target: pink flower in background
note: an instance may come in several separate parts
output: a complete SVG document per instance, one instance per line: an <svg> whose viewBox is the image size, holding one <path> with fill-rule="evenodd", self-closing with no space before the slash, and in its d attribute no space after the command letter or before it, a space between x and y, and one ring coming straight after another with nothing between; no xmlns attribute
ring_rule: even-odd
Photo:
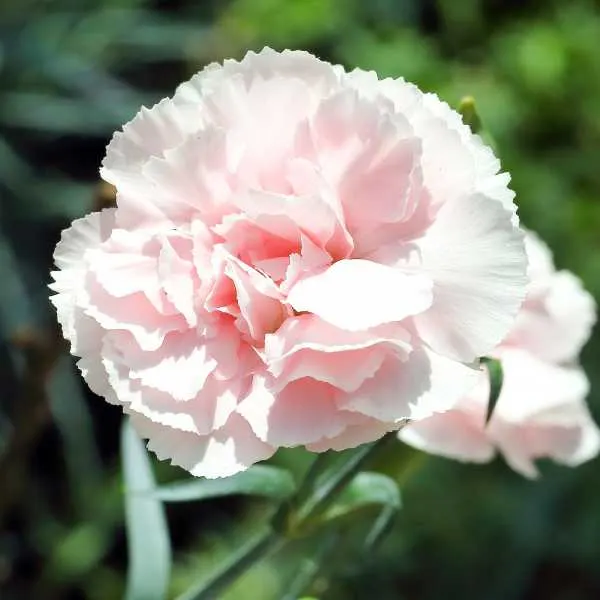
<svg viewBox="0 0 600 600"><path fill-rule="evenodd" d="M93 391L122 407L154 452L198 476L227 476L271 455L280 446L304 446L315 451L352 447L377 438L405 423L446 409L471 388L479 373L470 365L504 339L525 296L526 258L506 174L499 174L499 162L447 105L402 80L378 80L374 73L346 72L303 52L265 50L222 65L211 65L150 110L144 109L111 140L100 174L117 188L117 207L74 222L57 247L52 300L83 375Z"/></svg>
<svg viewBox="0 0 600 600"><path fill-rule="evenodd" d="M406 443L429 452L466 461L483 462L490 461L498 448L510 466L527 477L538 476L534 461L538 458L551 458L562 464L575 466L596 456L600 449L600 431L592 419L585 401L590 386L584 372L575 362L590 333L595 320L595 305L592 297L583 289L579 280L571 272L555 270L549 248L534 234L528 232L526 242L531 280L527 298L511 332L493 354L501 360L504 373L503 387L489 424L485 425L489 393L488 374L482 372L477 386L457 402L451 410L406 427L399 435Z"/></svg>

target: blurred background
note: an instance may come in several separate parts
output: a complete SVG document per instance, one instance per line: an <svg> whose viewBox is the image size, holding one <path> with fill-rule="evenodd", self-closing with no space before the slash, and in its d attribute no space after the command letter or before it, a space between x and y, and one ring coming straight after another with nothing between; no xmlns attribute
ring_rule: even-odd
<svg viewBox="0 0 600 600"><path fill-rule="evenodd" d="M121 599L126 569L123 498L119 458L120 411L94 396L84 387L60 338L47 298L51 255L62 229L73 219L112 202L112 189L100 184L97 170L109 137L144 104L149 107L206 64L264 47L308 49L328 61L375 70L382 76L402 76L456 106L462 95L473 95L506 169L512 173L523 222L549 241L559 266L576 272L598 299L600 292L600 3L586 0L93 0L0 0L0 597L4 600ZM600 598L600 460L574 470L543 464L540 481L527 482L499 461L481 468L426 456L402 481L403 511L376 556L362 557L352 527L313 585L313 595L324 600L387 599L436 600L440 598L583 600ZM171 593L178 594L230 553L264 519L269 507L259 500L237 497L225 500L169 505L167 512L176 554ZM302 559L302 544L253 570L225 598L257 600L279 599ZM592 383L591 409L600 421L600 336L593 337L582 358ZM393 475L409 457L407 449L389 455L379 467ZM273 461L299 470L308 457L297 451L280 453ZM182 476L166 464L155 464L159 481Z"/></svg>

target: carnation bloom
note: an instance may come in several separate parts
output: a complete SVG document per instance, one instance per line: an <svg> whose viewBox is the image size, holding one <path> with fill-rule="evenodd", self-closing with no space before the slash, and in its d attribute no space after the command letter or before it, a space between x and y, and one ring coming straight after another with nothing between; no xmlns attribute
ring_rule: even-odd
<svg viewBox="0 0 600 600"><path fill-rule="evenodd" d="M198 476L227 476L271 455L278 447L304 446L314 451L352 447L378 438L404 423L445 409L473 385L478 374L473 361L490 351L508 332L525 294L526 259L506 174L499 174L499 161L446 104L402 80L378 80L374 73L345 71L302 52L264 50L221 65L212 64L151 109L145 108L110 141L100 175L117 188L117 206L74 222L57 247L53 303L84 377L93 391L122 407L154 452Z"/></svg>
<svg viewBox="0 0 600 600"><path fill-rule="evenodd" d="M590 334L595 318L595 303L573 274L566 271L555 271L549 248L532 233L527 233L526 243L529 265L530 284L526 300L511 332L493 354L501 360L504 374L503 387L489 423L485 424L490 389L488 374L482 371L477 385L446 413L436 415L409 426L399 434L402 441L429 452L465 461L484 462L491 460L496 449L500 450L511 467L529 478L538 474L534 461L538 458L551 458L562 464L575 466L596 456L600 449L600 433L590 414L585 401L589 388L585 373L576 363L580 351Z"/></svg>

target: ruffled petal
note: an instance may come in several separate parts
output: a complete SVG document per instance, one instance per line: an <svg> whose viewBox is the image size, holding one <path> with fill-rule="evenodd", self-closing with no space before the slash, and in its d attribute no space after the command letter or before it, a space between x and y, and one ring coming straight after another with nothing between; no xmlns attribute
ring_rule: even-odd
<svg viewBox="0 0 600 600"><path fill-rule="evenodd" d="M479 370L445 358L425 348L412 350L407 359L401 360L397 357L388 357L373 377L369 379L356 391L338 398L338 405L345 410L355 411L381 421L392 422L423 419L437 412L442 412L451 408L458 398L467 393L476 384Z"/></svg>
<svg viewBox="0 0 600 600"><path fill-rule="evenodd" d="M109 208L101 211L92 213L83 218L73 221L70 227L62 232L60 241L56 246L53 256L55 264L64 273L71 269L78 269L84 266L85 255L86 251L96 248L106 240L111 235L115 222L115 208Z"/></svg>
<svg viewBox="0 0 600 600"><path fill-rule="evenodd" d="M262 440L272 445L288 447L309 444L326 437L332 437L340 433L344 428L344 424L339 417L335 399L339 392L331 385L308 378L299 379L292 382L283 389L275 393L269 385L269 379L255 376L253 387L248 396L242 401L237 410L250 424L255 434Z"/></svg>
<svg viewBox="0 0 600 600"><path fill-rule="evenodd" d="M298 312L306 311L313 313L334 326L352 331L367 329L385 323L401 321L407 317L425 311L432 303L432 281L425 276L409 273L377 263L360 259L338 261L322 273L301 280L292 288L288 296L288 303Z"/></svg>
<svg viewBox="0 0 600 600"><path fill-rule="evenodd" d="M411 423L402 429L398 435L400 440L411 446L429 453L467 462L476 462L481 463L490 461L495 453L494 447L486 432L486 416L489 394L489 382L487 373L481 373L478 378L478 382L472 391L460 400L446 412L434 414L428 418Z"/></svg>
<svg viewBox="0 0 600 600"><path fill-rule="evenodd" d="M79 301L84 308L85 314L91 317L107 331L129 331L143 350L154 351L160 348L167 334L176 331L186 331L188 327L184 317L179 314L165 315L158 312L144 293L139 292L119 298L111 295L98 283L93 274L89 272L85 281L85 288L79 293Z"/></svg>
<svg viewBox="0 0 600 600"><path fill-rule="evenodd" d="M101 349L102 342L102 329L95 320L85 314L78 298L84 284L87 265L87 256L110 236L114 226L115 216L115 209L106 209L74 221L69 229L64 230L54 253L55 265L62 270L52 272L53 282L49 287L57 294L50 297L50 300L57 310L57 316L65 338L71 343L71 352L79 357Z"/></svg>
<svg viewBox="0 0 600 600"><path fill-rule="evenodd" d="M110 386L119 403L123 405L130 413L140 414L156 423L179 430L204 435L223 426L236 407L240 397L245 393L247 384L241 380L223 381L210 376L206 378L201 389L195 396L184 401L175 401L170 393L144 384L139 379L131 378L129 368L122 354L115 346L112 336L105 341L102 362Z"/></svg>
<svg viewBox="0 0 600 600"><path fill-rule="evenodd" d="M198 394L205 384L207 379L217 366L217 361L211 356L207 340L199 337L196 331L191 330L183 333L175 332L168 334L160 348L155 351L142 351L133 338L127 334L113 335L111 339L114 346L122 356L129 369L128 377L140 381L142 385L170 394L176 402L190 400ZM212 346L218 343L218 338L210 342Z"/></svg>
<svg viewBox="0 0 600 600"><path fill-rule="evenodd" d="M276 379L276 387L281 388L294 380L309 377L328 383L344 391L354 391L367 379L373 376L388 355L393 354L406 357L411 348L410 337L407 331L397 324L384 325L371 330L352 332L337 328L313 315L307 314L291 319L287 319L279 329L266 337L263 356L271 373Z"/></svg>
<svg viewBox="0 0 600 600"><path fill-rule="evenodd" d="M563 367L543 362L527 352L515 350L505 350L501 356L504 373L503 387L489 426L489 435L499 447L509 464L517 471L528 477L536 477L537 471L534 463L535 459L547 457L571 466L575 466L596 456L600 449L600 435L598 427L593 421L584 401L590 386L583 371L576 367Z"/></svg>
<svg viewBox="0 0 600 600"><path fill-rule="evenodd" d="M372 442L380 438L390 431L393 431L403 426L402 422L394 423L387 423L361 415L347 411L340 411L340 419L346 421L347 424L344 430L336 436L329 438L325 438L314 443L307 445L307 449L314 452L324 452L330 450L339 451L356 447L363 444Z"/></svg>
<svg viewBox="0 0 600 600"><path fill-rule="evenodd" d="M527 281L526 270L527 266L522 233L512 225L510 214L499 203L482 196L470 196L443 205L425 236L414 243L420 253L420 268L434 281L433 302L430 310L413 318L419 336L436 351L446 356L466 362L470 362L489 353L506 335L511 327L524 299Z"/></svg>
<svg viewBox="0 0 600 600"><path fill-rule="evenodd" d="M140 436L148 439L148 449L154 452L160 460L170 460L173 465L181 467L196 477L217 478L228 477L246 469L256 462L267 459L275 452L274 448L260 441L253 433L250 427L239 415L233 414L222 428L208 435L202 436L189 432L185 432L160 425L140 415L131 415L131 422Z"/></svg>
<svg viewBox="0 0 600 600"><path fill-rule="evenodd" d="M596 319L596 304L593 298L584 288L580 280L570 272L560 271L544 279L544 291L536 295L530 294L517 318L514 326L504 344L528 350L537 356L551 362L562 363L576 360L582 348L589 338ZM542 284L538 280L538 287Z"/></svg>
<svg viewBox="0 0 600 600"><path fill-rule="evenodd" d="M203 124L202 114L195 105L181 103L175 104L169 99L164 99L150 109L143 107L137 115L119 131L115 133L108 146L101 170L101 177L118 187L131 179L139 176L141 167L152 157L162 157L167 150L177 147L189 136L194 134Z"/></svg>

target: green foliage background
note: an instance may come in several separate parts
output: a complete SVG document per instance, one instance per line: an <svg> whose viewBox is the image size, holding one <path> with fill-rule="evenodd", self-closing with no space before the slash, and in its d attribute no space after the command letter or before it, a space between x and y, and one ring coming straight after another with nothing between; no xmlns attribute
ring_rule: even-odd
<svg viewBox="0 0 600 600"><path fill-rule="evenodd" d="M540 233L554 249L557 264L578 274L598 299L600 292L600 4L591 0L209 0L44 0L3 0L0 6L0 442L0 597L7 600L80 598L102 600L122 597L125 578L124 517L118 458L119 412L85 391L57 335L46 292L53 245L68 221L110 201L110 190L98 187L97 168L111 133L134 115L141 104L151 105L209 61L242 56L246 50L267 46L308 49L333 62L375 70L382 76L403 76L455 105L463 95L472 94L506 168L512 173L523 223ZM378 466L402 480L404 508L396 525L376 555L360 555L360 522L348 527L347 540L329 557L311 593L324 600L445 598L579 600L600 598L600 461L572 470L545 465L539 482L524 481L500 462L480 468L417 455L399 447ZM256 500L238 498L169 507L176 557L172 594L205 575L263 520L268 506ZM315 548L307 541L259 567L230 592L229 599L277 599L301 562ZM600 420L600 338L594 335L582 358L592 383L591 410ZM308 459L301 452L284 452L274 460L298 472ZM161 481L181 476L167 465L156 465ZM14 449L16 431L21 444Z"/></svg>

